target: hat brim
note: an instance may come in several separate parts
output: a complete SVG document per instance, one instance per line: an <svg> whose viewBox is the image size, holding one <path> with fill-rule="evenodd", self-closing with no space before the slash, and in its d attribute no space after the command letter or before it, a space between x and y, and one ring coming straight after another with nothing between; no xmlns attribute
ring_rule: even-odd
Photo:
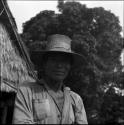
<svg viewBox="0 0 124 125"><path fill-rule="evenodd" d="M74 67L81 65L86 65L87 63L87 61L83 55L76 53L72 51L71 52L61 51L52 50L48 51L44 50L45 51L32 51L30 52L31 58L31 60L36 67L41 67L43 61L42 58L44 54L48 54L61 53L59 54L63 53L71 56L72 58L73 56L73 63L72 63Z"/></svg>

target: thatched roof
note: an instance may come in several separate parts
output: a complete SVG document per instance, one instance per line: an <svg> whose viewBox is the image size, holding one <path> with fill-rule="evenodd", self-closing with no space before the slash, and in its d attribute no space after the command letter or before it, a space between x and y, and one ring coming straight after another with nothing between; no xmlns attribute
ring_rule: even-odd
<svg viewBox="0 0 124 125"><path fill-rule="evenodd" d="M18 83L19 84L25 81L31 81L37 79L35 72L33 70L33 66L31 61L30 60L27 49L26 48L17 31L16 23L9 8L7 3L6 0L0 0L0 54L1 52L0 61L1 70L0 77L1 81L0 86L2 91L16 91L18 87Z"/></svg>

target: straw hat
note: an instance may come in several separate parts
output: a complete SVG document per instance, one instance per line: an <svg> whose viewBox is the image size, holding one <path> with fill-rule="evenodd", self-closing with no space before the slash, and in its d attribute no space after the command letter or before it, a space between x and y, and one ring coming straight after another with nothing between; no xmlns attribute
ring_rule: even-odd
<svg viewBox="0 0 124 125"><path fill-rule="evenodd" d="M42 59L43 55L48 53L50 54L54 53L53 54L57 52L58 53L64 53L70 55L72 58L73 56L73 66L76 66L82 64L86 64L86 60L85 57L73 51L72 52L71 45L71 41L72 41L68 36L59 34L56 34L49 36L47 40L48 44L47 42L46 49L44 50L37 50L31 51L31 59L34 64L34 65L39 66L41 65L43 61Z"/></svg>

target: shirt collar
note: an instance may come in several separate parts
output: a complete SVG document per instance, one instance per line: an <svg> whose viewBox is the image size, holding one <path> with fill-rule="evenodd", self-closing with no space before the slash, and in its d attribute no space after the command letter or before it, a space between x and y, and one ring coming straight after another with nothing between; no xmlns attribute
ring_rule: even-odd
<svg viewBox="0 0 124 125"><path fill-rule="evenodd" d="M41 85L42 84L43 84L45 88L46 89L48 90L46 91L51 91L51 90L47 84L46 83L44 79L42 79L39 81ZM62 87L63 92L66 91L70 91L71 90L70 87L66 87L64 83Z"/></svg>

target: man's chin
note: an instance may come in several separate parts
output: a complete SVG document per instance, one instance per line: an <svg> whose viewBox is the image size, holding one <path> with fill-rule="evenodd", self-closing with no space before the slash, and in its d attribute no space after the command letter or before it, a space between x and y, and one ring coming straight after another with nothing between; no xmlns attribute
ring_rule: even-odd
<svg viewBox="0 0 124 125"><path fill-rule="evenodd" d="M65 77L57 75L58 76L54 76L53 80L54 78L54 80L60 82L64 82L62 81L66 78Z"/></svg>

